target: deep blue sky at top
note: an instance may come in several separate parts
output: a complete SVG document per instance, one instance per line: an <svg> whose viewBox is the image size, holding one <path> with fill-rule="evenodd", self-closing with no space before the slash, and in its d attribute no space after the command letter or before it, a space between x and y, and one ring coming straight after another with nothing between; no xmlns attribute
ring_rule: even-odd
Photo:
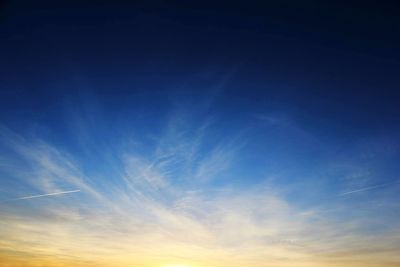
<svg viewBox="0 0 400 267"><path fill-rule="evenodd" d="M212 110L239 128L250 114L260 114L282 110L307 128L335 141L351 142L358 137L378 133L395 134L399 129L399 98L400 22L396 2L372 3L361 1L325 2L313 1L244 1L240 4L224 3L188 3L184 1L150 1L136 2L100 1L96 3L85 1L7 1L1 6L0 21L0 121L10 127L24 127L30 123L45 123L61 133L66 129L60 117L66 108L78 109L78 102L93 98L102 103L106 110L101 115L106 120L112 120L115 114L124 114L128 118L140 113L145 114L147 125L156 124L168 107L170 100L189 105L212 97Z"/></svg>

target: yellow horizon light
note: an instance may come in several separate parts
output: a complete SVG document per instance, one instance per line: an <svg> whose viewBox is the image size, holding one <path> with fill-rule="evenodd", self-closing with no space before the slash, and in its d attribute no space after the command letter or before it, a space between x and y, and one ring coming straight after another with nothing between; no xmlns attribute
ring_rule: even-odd
<svg viewBox="0 0 400 267"><path fill-rule="evenodd" d="M160 267L192 267L192 266L185 264L165 264Z"/></svg>

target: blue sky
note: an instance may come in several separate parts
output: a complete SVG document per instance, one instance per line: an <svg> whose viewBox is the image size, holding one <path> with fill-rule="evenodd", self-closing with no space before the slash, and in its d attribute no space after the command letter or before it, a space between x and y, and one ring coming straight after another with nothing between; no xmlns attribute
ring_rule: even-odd
<svg viewBox="0 0 400 267"><path fill-rule="evenodd" d="M36 6L12 1L2 11L1 32L0 131L0 260L15 266L187 266L397 266L400 262L397 252L400 248L399 227L400 151L396 65L398 59L390 26L395 21L389 10L382 8L370 13L378 18L375 25L365 17L365 9L354 15L337 16L344 6L332 4L329 12L322 7L300 6L301 10L312 16L298 24L289 6L272 5L269 16L261 15L256 7L242 10L237 5L227 9L218 5L214 13L203 7L154 6L144 5L77 6L44 4ZM335 19L334 31L327 35L326 28L332 24L315 13L314 9ZM380 43L369 36L378 34ZM388 20L379 20L385 14Z"/></svg>

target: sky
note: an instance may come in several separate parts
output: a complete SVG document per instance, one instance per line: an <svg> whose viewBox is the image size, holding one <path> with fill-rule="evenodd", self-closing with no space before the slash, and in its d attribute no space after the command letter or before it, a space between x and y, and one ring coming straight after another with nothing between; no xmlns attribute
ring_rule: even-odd
<svg viewBox="0 0 400 267"><path fill-rule="evenodd" d="M399 89L400 53L400 21L396 1L278 1L243 1L237 4L224 2L150 1L4 1L0 6L0 265L8 267L110 266L123 267L240 267L394 267L400 265L400 93Z"/></svg>

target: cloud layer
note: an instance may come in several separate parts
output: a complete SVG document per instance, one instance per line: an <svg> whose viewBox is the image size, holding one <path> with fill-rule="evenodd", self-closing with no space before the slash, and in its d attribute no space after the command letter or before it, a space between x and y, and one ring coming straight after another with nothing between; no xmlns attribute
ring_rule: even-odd
<svg viewBox="0 0 400 267"><path fill-rule="evenodd" d="M190 122L185 116L173 116L159 135L149 138L154 141L149 145L147 137L124 140L125 146L89 148L109 155L93 155L92 162L38 137L23 136L2 127L2 149L4 156L1 165L4 201L11 198L19 201L0 202L0 260L8 266L164 266L168 264L184 264L195 267L250 266L398 266L400 259L397 253L400 247L400 228L392 213L400 208L386 196L378 196L364 200L350 198L352 194L366 193L365 186L354 189L354 177L359 180L369 174L350 176L362 165L359 161L343 167L342 162L331 158L312 173L298 173L304 179L304 184L281 182L291 178L285 172L273 173L266 172L265 178L255 179L256 172L243 171L243 158L250 159L246 136L237 133L228 138L216 138L214 120L197 123ZM322 178L344 170L351 175L340 183L340 188L324 190L331 185ZM287 128L287 118L284 126L277 126L280 120L269 117L267 122L293 134L300 132L294 124ZM309 134L300 138L310 139Z"/></svg>

